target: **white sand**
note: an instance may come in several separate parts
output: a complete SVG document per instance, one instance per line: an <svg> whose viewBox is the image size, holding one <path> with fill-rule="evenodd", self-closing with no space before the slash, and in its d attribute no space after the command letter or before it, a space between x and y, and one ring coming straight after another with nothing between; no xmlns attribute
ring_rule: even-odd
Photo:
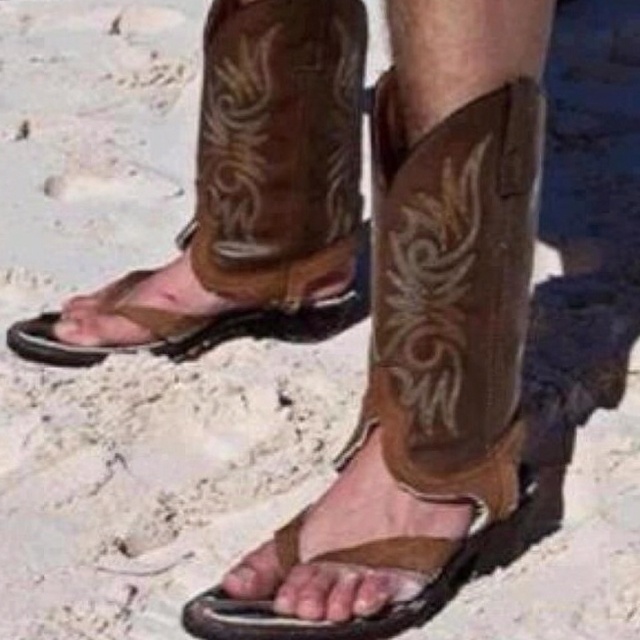
<svg viewBox="0 0 640 640"><path fill-rule="evenodd" d="M25 364L0 347L0 640L176 639L184 637L178 622L180 607L188 597L214 582L228 564L316 495L331 477L329 461L356 421L365 375L368 322L322 345L300 346L242 341L224 346L196 363L178 366L147 357L118 357L91 371L61 371ZM203 0L114 3L106 0L4 1L0 2L0 193L2 197L0 252L0 331L11 321L55 304L71 290L85 289L134 266L154 264L170 254L172 233L184 222L192 206L193 155L199 88L200 30L207 3ZM598 413L580 435L576 457L566 487L568 510L564 529L505 570L471 585L424 631L409 637L444 639L637 638L640 630L640 432L635 418L640 410L640 382L631 376L624 405L614 414ZM561 271L556 253L544 248L537 266L538 281ZM384 37L377 30L372 38L371 78L385 66ZM381 24L380 11L372 7L373 26Z"/></svg>

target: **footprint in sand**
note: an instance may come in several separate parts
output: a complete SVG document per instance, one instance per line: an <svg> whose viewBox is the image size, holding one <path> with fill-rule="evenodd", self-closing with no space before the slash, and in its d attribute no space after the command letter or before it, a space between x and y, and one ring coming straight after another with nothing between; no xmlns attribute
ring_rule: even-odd
<svg viewBox="0 0 640 640"><path fill-rule="evenodd" d="M107 167L81 167L69 169L61 174L48 177L43 186L44 193L50 198L66 202L74 202L97 199L137 200L144 199L162 200L180 197L185 192L178 182L149 167L136 164L117 161Z"/></svg>
<svg viewBox="0 0 640 640"><path fill-rule="evenodd" d="M127 50L128 59L120 60L122 68L104 75L100 80L112 86L114 92L123 95L133 95L140 102L159 115L163 115L169 112L178 101L185 87L197 77L197 59L179 58L163 58L153 51L148 58L142 62L134 57L140 54L131 48ZM130 66L132 62L136 62L134 66Z"/></svg>

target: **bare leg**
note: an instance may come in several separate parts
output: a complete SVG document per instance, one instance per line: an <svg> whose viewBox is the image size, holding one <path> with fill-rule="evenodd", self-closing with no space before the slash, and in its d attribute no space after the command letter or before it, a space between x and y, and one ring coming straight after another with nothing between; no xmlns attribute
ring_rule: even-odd
<svg viewBox="0 0 640 640"><path fill-rule="evenodd" d="M508 0L389 0L388 11L394 59L397 68L405 116L413 142L459 107L519 76L539 78L543 70L555 4L555 0L527 0L515 2Z"/></svg>
<svg viewBox="0 0 640 640"><path fill-rule="evenodd" d="M553 8L552 0L387 0L397 69L411 140L416 141L450 113L477 97L519 76L537 76L543 68ZM376 539L412 535L457 538L466 536L471 520L471 508L465 505L445 505L422 502L400 489L383 464L379 433L375 432L347 469L306 517L301 536L301 558L309 558L333 549L345 548ZM281 575L273 544L268 543L249 556L226 576L223 586L236 598L265 598L276 594L276 607L280 612L311 620L344 621L355 615L373 614L391 600L415 593L422 585L415 575L389 570L365 570L361 567L315 563L299 564L288 576Z"/></svg>

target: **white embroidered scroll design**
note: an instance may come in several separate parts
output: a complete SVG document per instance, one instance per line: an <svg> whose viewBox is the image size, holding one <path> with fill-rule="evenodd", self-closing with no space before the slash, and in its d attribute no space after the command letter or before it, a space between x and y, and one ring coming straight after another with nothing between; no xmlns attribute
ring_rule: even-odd
<svg viewBox="0 0 640 640"><path fill-rule="evenodd" d="M354 42L345 24L339 19L335 19L332 24L338 39L340 50L339 62L335 73L332 91L334 106L329 115L331 119L331 148L328 165L328 177L327 210L329 221L328 244L351 233L358 212L353 209L358 206L357 199L354 195L358 188L360 148L358 148L360 139L359 130L360 125L357 104L359 99L360 83L361 52L358 44Z"/></svg>
<svg viewBox="0 0 640 640"><path fill-rule="evenodd" d="M274 93L270 56L274 41L282 26L276 24L257 43L241 35L234 57L228 56L215 63L205 86L203 132L205 155L212 156L207 188L214 204L212 211L219 223L219 238L254 241L254 226L262 211L261 185L265 182L267 162L261 148L268 138L269 110Z"/></svg>
<svg viewBox="0 0 640 640"><path fill-rule="evenodd" d="M386 319L381 328L385 340L379 343L381 359L393 363L389 369L400 390L399 400L402 406L412 412L418 425L426 434L431 435L442 429L451 436L457 436L456 409L462 385L464 352L468 345L463 329L465 313L462 303L470 287L470 273L476 261L476 246L481 224L480 176L484 157L491 138L487 137L473 149L457 177L451 159L445 161L442 172L441 193L435 197L424 192L415 192L398 213L403 219L403 230L391 233L389 240L389 267L385 274L385 292Z"/></svg>

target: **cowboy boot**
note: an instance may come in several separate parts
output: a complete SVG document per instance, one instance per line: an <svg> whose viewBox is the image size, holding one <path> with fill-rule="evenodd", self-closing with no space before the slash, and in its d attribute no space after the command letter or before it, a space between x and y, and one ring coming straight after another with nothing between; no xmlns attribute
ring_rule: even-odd
<svg viewBox="0 0 640 640"><path fill-rule="evenodd" d="M506 516L515 506L518 496L516 451L522 435L518 416L520 373L529 307L528 298L538 211L545 104L534 81L522 78L461 108L409 150L398 106L396 79L392 71L379 84L373 132L375 162L374 183L377 205L375 224L374 323L369 387L365 400L361 427L353 442L361 441L374 423L382 426L386 464L397 480L419 494L435 498L476 492L495 517Z"/></svg>
<svg viewBox="0 0 640 640"><path fill-rule="evenodd" d="M213 7L205 33L206 79L202 99L198 168L197 231L193 240L193 266L204 287L230 297L244 292L262 303L295 307L302 303L306 289L317 279L342 268L353 258L362 205L359 187L361 168L361 108L366 39L366 16L360 0L259 0L241 8L236 0L221 0Z"/></svg>
<svg viewBox="0 0 640 640"><path fill-rule="evenodd" d="M275 614L268 604L233 600L215 588L192 601L185 609L184 622L192 633L208 640L235 637L251 640L385 638L424 621L438 610L521 503L522 496L518 472L523 430L518 414L520 364L527 322L529 283L536 226L545 105L535 81L521 78L464 106L410 149L398 107L396 79L392 71L379 83L373 123L375 223L374 248L374 328L369 388L365 399L361 424L337 466L344 468L374 428L380 429L385 464L397 483L421 500L441 502L470 502L475 508L475 518L467 538L400 537L373 541L313 557L300 557L299 537L305 512L276 534L276 545L282 576L301 563L331 562L380 569L412 571L424 575L424 589L414 599L398 602L368 619L359 617L340 625L289 619Z"/></svg>
<svg viewBox="0 0 640 640"><path fill-rule="evenodd" d="M182 248L189 248L193 270L203 287L225 298L247 302L243 309L210 316L195 316L123 303L125 296L150 272L133 272L114 284L102 302L100 312L122 316L150 331L154 340L125 351L143 351L180 361L195 357L228 338L243 335L288 335L288 324L324 325L332 321L331 302L338 320L346 311L339 307L350 289L322 301L325 316L302 308L315 290L331 287L352 275L362 208L360 193L362 93L367 34L365 9L360 0L257 0L247 4L236 0L216 0L210 12L204 34L204 77L197 162L197 202L195 219L179 237ZM8 332L8 345L24 358L62 366L88 366L124 349L119 345L82 348L59 341L53 330L61 314L48 314L15 324Z"/></svg>

